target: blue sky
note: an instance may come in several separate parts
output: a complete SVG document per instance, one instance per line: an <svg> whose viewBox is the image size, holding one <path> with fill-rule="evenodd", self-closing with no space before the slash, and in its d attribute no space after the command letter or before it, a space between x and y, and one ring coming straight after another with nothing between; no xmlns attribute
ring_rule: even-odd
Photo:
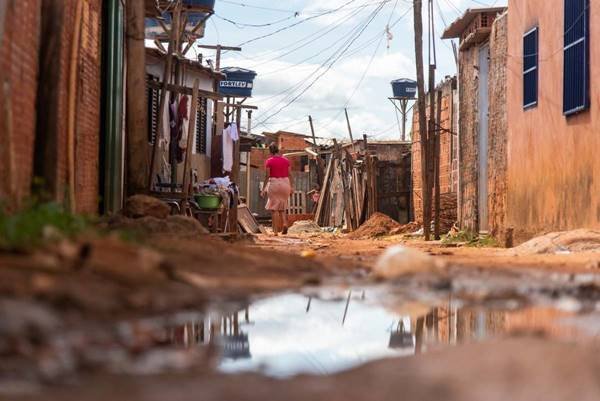
<svg viewBox="0 0 600 401"><path fill-rule="evenodd" d="M260 108L253 115L253 132L284 130L309 133L308 114L312 115L317 135L323 137L348 138L343 108L347 105L355 137L364 134L376 139L399 139L399 132L394 109L387 98L391 95L390 81L396 78L415 78L412 0L290 0L286 1L252 0L216 0L215 15L207 23L205 35L201 42L207 44L242 45L242 53L230 52L223 55L222 66L235 66L253 69L258 73L251 102ZM507 0L435 0L436 32L438 39L445 26L455 20L464 10L489 5L505 5ZM454 75L456 70L450 42L437 39L438 81L447 75ZM393 38L388 42L384 31L388 22ZM427 66L427 27L425 18L425 62ZM205 52L204 58L214 58L214 54ZM271 24L263 27L245 26L240 24L256 25Z"/></svg>

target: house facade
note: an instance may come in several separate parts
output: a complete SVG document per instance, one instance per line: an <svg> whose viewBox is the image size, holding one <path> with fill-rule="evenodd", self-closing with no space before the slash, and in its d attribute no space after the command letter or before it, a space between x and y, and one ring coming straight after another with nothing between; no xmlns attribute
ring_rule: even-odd
<svg viewBox="0 0 600 401"><path fill-rule="evenodd" d="M600 228L600 96L600 47L596 45L600 39L600 25L593 16L598 15L600 3L588 0L509 0L510 15L508 26L507 96L508 132L508 166L506 226L513 228L516 241L543 232L581 228Z"/></svg>
<svg viewBox="0 0 600 401"><path fill-rule="evenodd" d="M459 95L458 140L458 221L461 229L475 232L488 231L497 236L505 235L504 217L506 170L506 94L506 26L509 17L504 6L491 8L468 9L463 16L451 24L441 37L447 39L458 38L458 91Z"/></svg>
<svg viewBox="0 0 600 401"><path fill-rule="evenodd" d="M164 67L166 60L164 53L154 48L146 48L147 99L148 109L148 150L150 156L157 133L161 144L158 149L162 153L158 158L159 165L157 169L159 175L167 182L171 179L168 173L170 168L166 143L169 137L169 117L167 108L163 113L163 133L158 133L160 113L160 90L156 84L162 82ZM195 126L192 151L191 168L198 180L202 181L211 177L211 152L213 141L213 128L216 123L214 118L217 101L213 99L199 96L195 116L189 116L189 123L195 120ZM199 89L212 93L214 86L226 75L217 72L198 61L177 57L176 62L180 64L180 82L182 86L191 90L195 80L199 79ZM177 181L182 183L183 175L183 168L180 162L177 171ZM188 102L188 115L191 106ZM216 139L220 140L221 136Z"/></svg>

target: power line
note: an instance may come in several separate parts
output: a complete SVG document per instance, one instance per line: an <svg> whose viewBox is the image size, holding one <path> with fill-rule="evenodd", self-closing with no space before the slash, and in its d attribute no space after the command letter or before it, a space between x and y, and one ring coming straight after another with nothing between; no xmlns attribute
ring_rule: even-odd
<svg viewBox="0 0 600 401"><path fill-rule="evenodd" d="M312 16L302 19L302 20L276 30L276 31L263 35L250 39L239 44L238 46L241 47L247 44L269 37L286 30L294 27L308 21L327 15L337 12L341 10L346 6L352 3L357 0L349 0L338 8L331 10Z"/></svg>
<svg viewBox="0 0 600 401"><path fill-rule="evenodd" d="M227 18L215 13L214 16L235 26L241 29L245 27L260 28L275 25L286 21L299 16L299 13L296 13L287 17L272 22L260 24L250 24L238 22Z"/></svg>
<svg viewBox="0 0 600 401"><path fill-rule="evenodd" d="M301 42L309 38L313 39L291 49L285 53L281 54L276 57L266 60L260 62L249 67L249 68L254 69L259 66L282 58L296 51L309 45L314 44L314 41L323 37L327 34L333 31L343 25L344 23L358 15L366 6L365 4L362 8L348 15L338 22L331 27L328 26L323 29L316 32L306 37L300 41L296 41L295 43ZM332 45L297 63L300 64L305 62L321 54L326 50L332 47ZM270 71L266 73L261 73L262 76L271 74L277 71ZM317 33L319 33L324 30L326 31L315 37L313 36ZM279 49L286 49L284 47Z"/></svg>
<svg viewBox="0 0 600 401"><path fill-rule="evenodd" d="M382 35L364 71L356 86L354 88L343 107L340 110L330 121L324 128L328 127L340 116L342 112L348 105L354 96L356 92L362 83L371 66L374 59L381 45L382 41L385 36ZM394 7L392 11L388 20L387 26L389 26L389 22L390 23L399 0L396 0ZM396 23L403 18L410 12L412 8L408 8L405 12L396 22Z"/></svg>
<svg viewBox="0 0 600 401"><path fill-rule="evenodd" d="M327 67L323 72L319 75L306 87L297 95L283 106L279 108L276 112L261 120L261 122L267 121L271 118L278 114L297 100L307 91L315 85L318 80L328 72L339 59L357 39L361 36L364 31L370 24L383 7L385 2L382 3L374 12L372 16L363 27L360 31L350 42L344 49Z"/></svg>
<svg viewBox="0 0 600 401"><path fill-rule="evenodd" d="M343 53L347 51L347 44L355 38L356 34L361 25L357 25L347 34L347 38L337 50L335 51L309 74L291 86L276 94L269 97L263 100L269 100L284 95L286 95L265 112L266 113L276 107L276 105L284 102L293 95L293 92L301 87L309 79L317 74L322 69L326 67L327 63L336 57L340 57L337 55L341 52ZM368 18L374 18L378 11L377 9L369 14ZM381 2L381 8L385 2ZM329 47L332 47L340 42L339 41L332 46Z"/></svg>

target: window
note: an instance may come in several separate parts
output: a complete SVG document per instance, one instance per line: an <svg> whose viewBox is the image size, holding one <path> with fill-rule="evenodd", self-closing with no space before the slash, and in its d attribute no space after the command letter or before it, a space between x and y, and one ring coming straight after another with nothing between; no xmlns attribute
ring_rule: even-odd
<svg viewBox="0 0 600 401"><path fill-rule="evenodd" d="M147 85L147 104L148 118L147 122L148 126L147 130L148 134L148 143L153 144L156 137L157 132L158 128L160 100L160 90L156 89L149 85ZM153 82L151 81L157 82L159 81L158 77L148 74L147 79L148 83Z"/></svg>
<svg viewBox="0 0 600 401"><path fill-rule="evenodd" d="M523 39L523 108L529 108L537 105L538 99L538 55L539 31L537 27L524 34Z"/></svg>
<svg viewBox="0 0 600 401"><path fill-rule="evenodd" d="M207 150L207 98L198 98L198 103L196 113L196 129L195 146L195 150L197 154L206 154Z"/></svg>
<svg viewBox="0 0 600 401"><path fill-rule="evenodd" d="M589 40L588 36L589 26L589 0L564 0L564 46L563 55L564 59L563 84L563 113L567 116L589 108Z"/></svg>

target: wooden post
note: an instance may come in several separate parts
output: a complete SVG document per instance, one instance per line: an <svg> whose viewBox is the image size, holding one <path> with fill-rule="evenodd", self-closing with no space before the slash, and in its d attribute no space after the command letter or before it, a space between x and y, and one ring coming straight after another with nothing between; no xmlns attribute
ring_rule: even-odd
<svg viewBox="0 0 600 401"><path fill-rule="evenodd" d="M316 163L315 163L317 171L317 180L320 186L323 186L324 173L323 168L323 163L319 155L318 157L317 155ZM310 126L313 143L314 149L315 147L315 152L319 153L318 146L316 141L316 137L314 128L313 123L312 116L309 115L309 124Z"/></svg>
<svg viewBox="0 0 600 401"><path fill-rule="evenodd" d="M353 139L352 131L347 110L347 108L344 108L345 116L346 118L349 135L351 141L353 153L355 151L355 147Z"/></svg>
<svg viewBox="0 0 600 401"><path fill-rule="evenodd" d="M406 133L407 113L407 108L408 100L406 99L401 99L400 101L402 116L402 134L401 141L406 141Z"/></svg>
<svg viewBox="0 0 600 401"><path fill-rule="evenodd" d="M308 117L309 119L309 123L311 131L312 138L313 140L313 144L315 147L316 148L317 146L315 133L313 123L312 116L309 115Z"/></svg>
<svg viewBox="0 0 600 401"><path fill-rule="evenodd" d="M196 129L196 114L198 102L199 79L194 79L192 101L188 118L189 123L188 128L186 152L185 154L183 176L183 185L184 201L187 202L189 196L190 176L191 166L190 168L194 134Z"/></svg>
<svg viewBox="0 0 600 401"><path fill-rule="evenodd" d="M233 165L231 173L230 178L233 183L238 184L240 175L240 139L234 142L233 159ZM238 194L234 194L233 199L233 206L229 212L229 220L228 227L231 233L238 233ZM238 107L236 110L236 114L235 121L239 131L241 119L241 111L242 109Z"/></svg>
<svg viewBox="0 0 600 401"><path fill-rule="evenodd" d="M418 97L417 102L421 151L421 186L423 209L423 229L426 240L430 240L430 224L427 219L431 219L427 211L430 207L427 196L428 194L429 179L427 157L429 152L427 123L424 84L423 57L423 37L422 14L422 0L413 0L415 53Z"/></svg>
<svg viewBox="0 0 600 401"><path fill-rule="evenodd" d="M246 163L246 203L249 209L250 208L251 194L252 187L251 184L251 150L247 152ZM252 110L247 110L247 134L250 135L252 126Z"/></svg>
<svg viewBox="0 0 600 401"><path fill-rule="evenodd" d="M440 136L442 132L441 121L442 93L442 89L437 93L436 116L436 126L434 144L434 183L435 187L434 208L435 212L434 231L434 236L436 240L440 240L440 198L441 194L440 181Z"/></svg>
<svg viewBox="0 0 600 401"><path fill-rule="evenodd" d="M127 195L143 192L146 188L149 165L147 130L147 108L145 96L140 95L146 92L145 53L145 12L144 1L126 1L126 39L127 55L126 120L127 134L126 138L127 172Z"/></svg>
<svg viewBox="0 0 600 401"><path fill-rule="evenodd" d="M154 175L157 163L159 138L162 136L164 128L164 118L167 96L167 86L171 79L172 71L173 53L175 52L176 40L174 33L178 31L177 27L179 20L180 11L179 4L176 8L173 18L173 23L169 38L169 45L162 77L162 88L160 92L159 113L159 118L156 137L153 144L151 156L149 173L147 186L149 191L151 190L154 180Z"/></svg>

